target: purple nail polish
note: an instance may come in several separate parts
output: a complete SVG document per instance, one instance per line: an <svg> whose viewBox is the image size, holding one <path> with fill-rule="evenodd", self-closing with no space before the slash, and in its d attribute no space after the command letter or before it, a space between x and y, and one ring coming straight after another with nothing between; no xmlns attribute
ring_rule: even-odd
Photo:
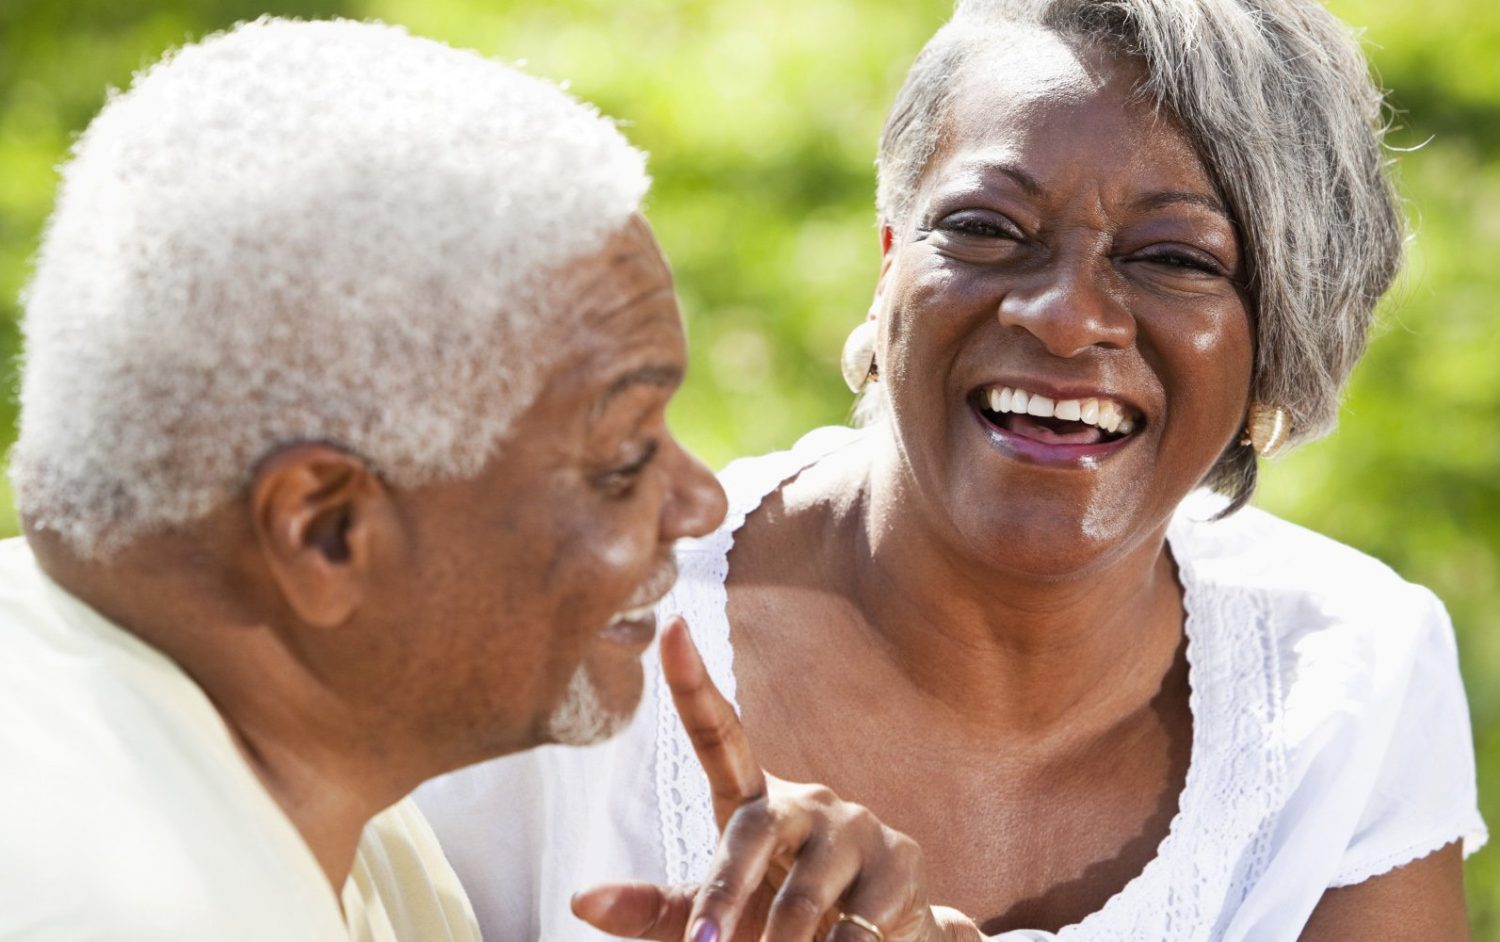
<svg viewBox="0 0 1500 942"><path fill-rule="evenodd" d="M691 942L718 942L719 933L717 925L712 921L706 918L700 918L695 925L691 937Z"/></svg>

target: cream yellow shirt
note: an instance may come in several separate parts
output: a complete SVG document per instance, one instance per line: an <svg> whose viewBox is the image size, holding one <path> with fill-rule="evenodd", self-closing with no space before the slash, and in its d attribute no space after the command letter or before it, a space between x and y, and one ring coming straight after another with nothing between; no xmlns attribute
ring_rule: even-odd
<svg viewBox="0 0 1500 942"><path fill-rule="evenodd" d="M343 888L342 899L349 926L349 938L356 942L480 942L481 937L470 902L428 824L411 798L407 798L373 819L367 827L348 881Z"/></svg>
<svg viewBox="0 0 1500 942"><path fill-rule="evenodd" d="M0 541L0 942L205 942L474 942L480 938L468 901L416 807L405 800L371 821L343 895L344 910L300 834L245 763L221 718L203 692L171 659L108 621L44 577L23 539Z"/></svg>

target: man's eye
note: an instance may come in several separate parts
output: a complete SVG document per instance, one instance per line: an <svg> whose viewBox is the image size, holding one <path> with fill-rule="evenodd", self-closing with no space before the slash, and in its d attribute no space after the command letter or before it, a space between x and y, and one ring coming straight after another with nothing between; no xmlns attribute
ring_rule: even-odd
<svg viewBox="0 0 1500 942"><path fill-rule="evenodd" d="M640 476L654 458L658 449L657 441L650 441L644 448L638 457L623 464L605 470L595 477L595 484L601 491L612 496L624 496L629 493Z"/></svg>

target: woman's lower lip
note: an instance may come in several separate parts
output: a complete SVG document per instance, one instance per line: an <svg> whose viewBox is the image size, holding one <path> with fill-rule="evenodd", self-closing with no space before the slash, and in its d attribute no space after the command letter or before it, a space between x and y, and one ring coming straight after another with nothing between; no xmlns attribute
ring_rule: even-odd
<svg viewBox="0 0 1500 942"><path fill-rule="evenodd" d="M1085 445L1042 442L1013 433L992 423L976 408L971 405L970 410L991 444L1006 455L1031 463L1054 467L1086 469L1096 467L1099 462L1124 448L1134 439L1133 435L1111 441Z"/></svg>

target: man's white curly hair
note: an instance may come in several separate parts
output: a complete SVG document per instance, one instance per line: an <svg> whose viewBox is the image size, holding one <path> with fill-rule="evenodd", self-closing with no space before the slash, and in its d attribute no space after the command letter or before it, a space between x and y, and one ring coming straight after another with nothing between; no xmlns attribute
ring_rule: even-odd
<svg viewBox="0 0 1500 942"><path fill-rule="evenodd" d="M27 350L22 382L20 432L10 466L18 507L32 527L55 531L81 556L105 555L144 533L190 522L241 493L259 460L288 442L320 440L359 454L397 487L474 476L492 456L511 422L533 399L550 354L536 338L539 325L570 313L548 302L548 276L566 261L594 252L636 212L649 183L643 159L611 122L553 85L477 55L374 23L293 21L265 18L183 48L137 76L128 92L114 95L75 145L24 301Z"/></svg>

